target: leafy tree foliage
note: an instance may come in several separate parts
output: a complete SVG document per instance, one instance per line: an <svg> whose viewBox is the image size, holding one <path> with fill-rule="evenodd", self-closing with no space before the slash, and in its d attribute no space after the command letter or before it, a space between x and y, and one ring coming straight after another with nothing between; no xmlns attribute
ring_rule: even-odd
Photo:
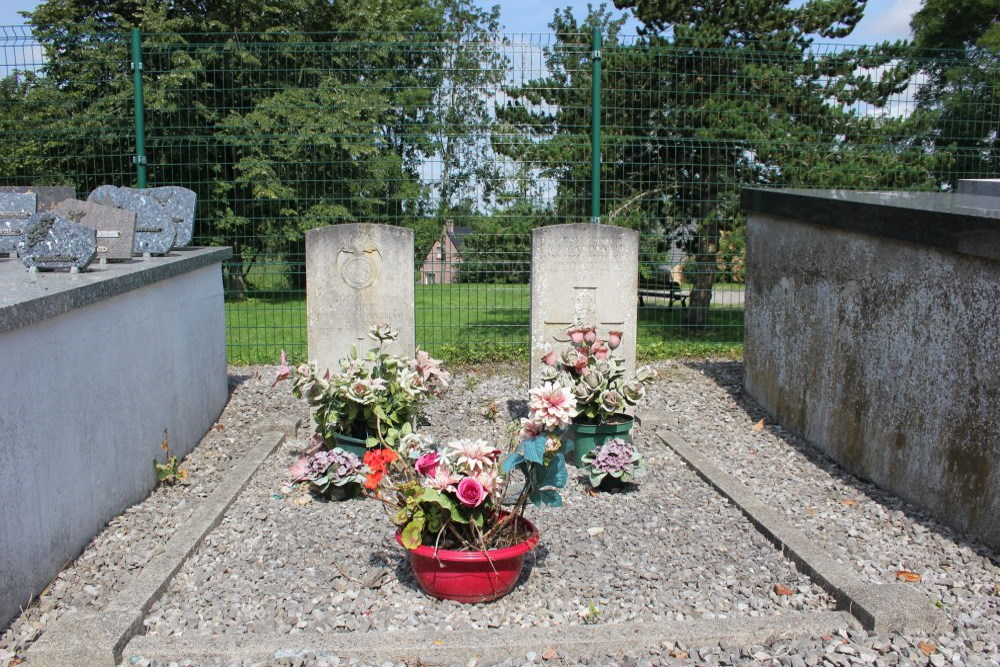
<svg viewBox="0 0 1000 667"><path fill-rule="evenodd" d="M1000 3L996 0L926 0L911 20L916 50L914 54L915 65L924 71L927 81L918 91L916 116L924 123L925 130L921 136L923 143L947 158L940 160L939 179L954 187L958 178L996 177L1000 172L1000 84Z"/></svg>
<svg viewBox="0 0 1000 667"><path fill-rule="evenodd" d="M448 175L440 197L445 202L462 198L478 165L467 156L472 139L463 127L447 132L448 123L473 123L486 113L478 90L496 80L503 63L494 54L469 52L461 44L497 31L498 9L481 11L468 0L364 0L352 3L309 0L46 0L30 15L29 21L47 53L41 75L23 73L0 83L3 101L18 99L40 136L57 138L45 144L23 145L16 173L89 174L95 181L76 184L84 192L110 177L123 184L132 181L133 134L109 129L131 127L132 91L128 30L142 28L147 132L151 184L185 184L199 191L201 238L235 246L231 286L240 289L250 268L261 256L301 257L304 230L339 222L378 221L417 227L426 219L433 205L419 168L429 156L442 155ZM74 143L66 129L68 117L81 140Z"/></svg>
<svg viewBox="0 0 1000 667"><path fill-rule="evenodd" d="M862 16L863 0L811 0L795 8L783 0L757 0L735 3L724 0L617 0L617 7L632 9L644 24L643 35L635 44L622 44L618 36L620 25L602 7L578 23L568 10L556 13L552 25L558 42L545 53L550 76L506 91L513 101L500 118L521 130L521 142L507 142L509 153L521 155L560 183L555 203L559 215L587 219L590 182L586 175L591 78L589 32L595 25L604 32L602 93L607 111L602 121L602 221L663 235L660 247L643 250L663 257L674 239L683 242L700 267L692 294L687 324L704 326L716 271L721 233L737 222L740 186L769 184L874 188L931 185L928 156L908 138L907 120L885 116L859 117L854 110L861 104L881 106L907 83L911 70L891 63L906 53L903 43L825 53L811 48L813 37L845 37Z"/></svg>

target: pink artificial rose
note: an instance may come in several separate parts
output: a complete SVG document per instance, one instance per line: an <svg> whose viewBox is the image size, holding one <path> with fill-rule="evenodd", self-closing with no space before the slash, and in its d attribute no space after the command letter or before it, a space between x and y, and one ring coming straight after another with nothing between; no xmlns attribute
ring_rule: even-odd
<svg viewBox="0 0 1000 667"><path fill-rule="evenodd" d="M559 359L559 354L555 350L551 350L542 357L542 363L549 366L554 366L558 363Z"/></svg>
<svg viewBox="0 0 1000 667"><path fill-rule="evenodd" d="M584 333L584 342L589 344L593 344L597 339L596 328L587 328Z"/></svg>
<svg viewBox="0 0 1000 667"><path fill-rule="evenodd" d="M568 332L570 339L573 344L579 344L583 342L585 334L585 329L580 328L578 329L573 329Z"/></svg>
<svg viewBox="0 0 1000 667"><path fill-rule="evenodd" d="M610 353L611 349L608 344L602 341L596 341L592 344L591 353L597 360L606 360Z"/></svg>
<svg viewBox="0 0 1000 667"><path fill-rule="evenodd" d="M459 482L457 490L457 495L460 502L467 507L477 507L485 500L487 493L482 484L472 477L465 477Z"/></svg>
<svg viewBox="0 0 1000 667"><path fill-rule="evenodd" d="M588 363L588 357L585 351L581 350L573 364L573 366L578 374L582 374L586 370Z"/></svg>
<svg viewBox="0 0 1000 667"><path fill-rule="evenodd" d="M623 333L622 331L609 331L608 338L608 345L612 350L617 349L620 345L622 341Z"/></svg>
<svg viewBox="0 0 1000 667"><path fill-rule="evenodd" d="M276 378L272 387L277 385L280 382L291 377L292 373L290 368L287 363L287 357L285 351L282 349L280 357L281 364Z"/></svg>
<svg viewBox="0 0 1000 667"><path fill-rule="evenodd" d="M542 430L542 425L539 423L529 419L521 418L521 426L518 436L519 434L520 439L531 439L541 434Z"/></svg>
<svg viewBox="0 0 1000 667"><path fill-rule="evenodd" d="M416 472L421 476L430 477L435 477L440 460L438 453L434 452L430 452L422 455L416 460L415 465Z"/></svg>

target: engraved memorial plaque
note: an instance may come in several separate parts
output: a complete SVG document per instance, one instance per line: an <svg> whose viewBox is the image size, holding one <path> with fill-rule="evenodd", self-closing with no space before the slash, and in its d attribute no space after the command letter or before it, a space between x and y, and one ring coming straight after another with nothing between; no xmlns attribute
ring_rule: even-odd
<svg viewBox="0 0 1000 667"><path fill-rule="evenodd" d="M75 198L76 196L75 188L71 186L0 186L0 193L34 194L37 199L36 212L43 212L50 211L59 203L64 200Z"/></svg>
<svg viewBox="0 0 1000 667"><path fill-rule="evenodd" d="M56 206L53 212L81 225L95 230L97 243L97 257L112 260L126 260L132 257L134 234L136 223L136 214L132 211L74 199L70 199L62 202Z"/></svg>
<svg viewBox="0 0 1000 667"><path fill-rule="evenodd" d="M541 358L549 347L562 350L570 329L581 326L596 326L599 336L605 337L610 330L623 331L623 342L616 354L622 358L629 373L634 372L637 329L638 252L638 232L606 225L570 224L538 228L533 231L531 278L531 380L533 387L540 373Z"/></svg>
<svg viewBox="0 0 1000 667"><path fill-rule="evenodd" d="M412 230L392 226L368 224L343 224L307 231L306 237L307 297L309 358L316 360L321 368L337 368L337 361L348 353L353 343L363 352L376 343L366 336L371 325L388 324L399 331L399 338L390 349L394 353L411 356L415 353L413 268L414 258Z"/></svg>
<svg viewBox="0 0 1000 667"><path fill-rule="evenodd" d="M36 211L36 195L32 194L10 193L0 193L0 256L17 252L18 246L23 240L24 231L28 220Z"/></svg>
<svg viewBox="0 0 1000 667"><path fill-rule="evenodd" d="M176 235L174 243L174 247L180 248L189 245L193 237L193 227L197 197L194 191L178 186L162 186L147 191L164 209L168 216L174 222ZM135 190L132 192L144 192Z"/></svg>
<svg viewBox="0 0 1000 667"><path fill-rule="evenodd" d="M92 261L96 254L96 234L94 230L75 223L65 217L49 212L32 214L25 228L24 242L19 246L18 254L25 267L43 269L83 269Z"/></svg>
<svg viewBox="0 0 1000 667"><path fill-rule="evenodd" d="M154 190L142 190L106 185L102 185L91 192L86 201L125 210L133 211L136 215L133 246L132 252L136 254L148 253L158 255L168 254L176 239L176 225L164 206L151 194Z"/></svg>

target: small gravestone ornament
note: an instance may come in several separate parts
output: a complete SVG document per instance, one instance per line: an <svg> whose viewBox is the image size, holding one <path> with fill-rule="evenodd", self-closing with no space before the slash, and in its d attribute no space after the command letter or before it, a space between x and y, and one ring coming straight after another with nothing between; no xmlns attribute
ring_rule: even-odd
<svg viewBox="0 0 1000 667"><path fill-rule="evenodd" d="M41 212L50 211L60 202L67 199L71 199L76 197L76 192L74 186L0 186L0 193L10 193L33 194L37 196L37 203L36 212Z"/></svg>
<svg viewBox="0 0 1000 667"><path fill-rule="evenodd" d="M87 200L89 202L132 211L136 213L136 222L133 246L133 253L163 255L169 253L176 237L176 225L160 203L146 190L136 190L108 185L102 185L91 192Z"/></svg>
<svg viewBox="0 0 1000 667"><path fill-rule="evenodd" d="M64 217L50 212L32 214L25 227L24 240L17 250L23 264L28 268L47 269L70 269L83 270L96 256L96 234L95 230L79 225Z"/></svg>
<svg viewBox="0 0 1000 667"><path fill-rule="evenodd" d="M18 247L23 240L24 231L28 220L36 211L36 195L32 194L10 193L0 193L0 254L8 254L17 252Z"/></svg>
<svg viewBox="0 0 1000 667"><path fill-rule="evenodd" d="M73 222L95 230L97 246L96 250L98 259L118 260L126 260L132 257L134 234L136 223L136 215L133 211L106 206L74 199L70 199L62 202L53 209L53 213L65 217Z"/></svg>

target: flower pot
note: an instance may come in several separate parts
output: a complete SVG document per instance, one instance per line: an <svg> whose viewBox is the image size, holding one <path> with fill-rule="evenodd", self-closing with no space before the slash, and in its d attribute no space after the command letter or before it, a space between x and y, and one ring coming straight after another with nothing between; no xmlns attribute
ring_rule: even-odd
<svg viewBox="0 0 1000 667"><path fill-rule="evenodd" d="M366 445L366 439L362 438L357 438L342 434L336 433L334 437L335 446L343 449L356 455L359 459L363 458L368 449Z"/></svg>
<svg viewBox="0 0 1000 667"><path fill-rule="evenodd" d="M609 474L608 473L600 482L596 488L597 490L605 492L614 492L623 489L629 484L623 481L619 478Z"/></svg>
<svg viewBox="0 0 1000 667"><path fill-rule="evenodd" d="M422 545L412 550L407 550L412 570L419 585L425 592L433 597L467 603L475 603L492 601L510 592L517 581L523 568L525 555L537 546L539 539L539 532L528 520L522 519L520 524L530 531L529 537L523 542L507 548L483 552L436 549ZM397 530L396 539L401 545L401 530Z"/></svg>
<svg viewBox="0 0 1000 667"><path fill-rule="evenodd" d="M623 421L619 423L607 424L589 424L571 423L568 428L567 436L574 444L572 456L566 456L573 463L579 466L581 461L582 457L608 440L617 437L631 442L631 431L634 421L631 416L621 414L615 416Z"/></svg>

